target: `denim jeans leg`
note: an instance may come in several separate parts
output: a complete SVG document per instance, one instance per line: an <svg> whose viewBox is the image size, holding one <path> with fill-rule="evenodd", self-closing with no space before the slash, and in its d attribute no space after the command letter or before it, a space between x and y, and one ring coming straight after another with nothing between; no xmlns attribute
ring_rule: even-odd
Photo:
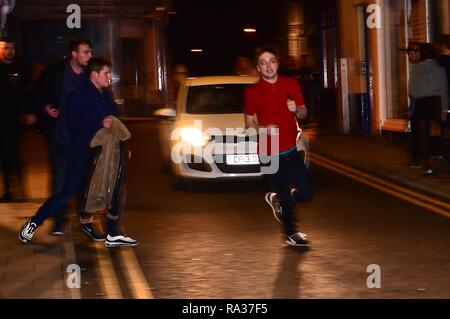
<svg viewBox="0 0 450 319"><path fill-rule="evenodd" d="M52 196L62 191L65 181L68 162L68 146L60 144L50 140L49 142L50 150L51 161L52 175ZM61 212L57 212L53 215L56 224L61 224L64 222L64 218L65 212L63 207Z"/></svg>
<svg viewBox="0 0 450 319"><path fill-rule="evenodd" d="M48 199L38 210L33 219L33 220L38 226L51 215L55 216L62 212L64 207L69 201L73 197L84 188L86 178L89 170L90 162L90 157L85 154L74 154L69 156L67 174L63 189L59 192Z"/></svg>

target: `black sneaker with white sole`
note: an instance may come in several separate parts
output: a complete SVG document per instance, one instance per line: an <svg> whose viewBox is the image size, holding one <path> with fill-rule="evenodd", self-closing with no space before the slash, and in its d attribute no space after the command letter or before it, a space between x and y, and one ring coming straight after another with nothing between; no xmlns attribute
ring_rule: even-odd
<svg viewBox="0 0 450 319"><path fill-rule="evenodd" d="M37 224L30 219L21 229L18 235L19 240L24 243L28 243L32 238L38 227Z"/></svg>
<svg viewBox="0 0 450 319"><path fill-rule="evenodd" d="M96 232L92 226L91 222L87 224L82 224L81 227L82 231L88 235L92 240L100 242L103 241L105 241L105 236L97 233Z"/></svg>
<svg viewBox="0 0 450 319"><path fill-rule="evenodd" d="M309 246L309 242L306 234L299 232L298 232L291 235L289 235L287 240L286 241L286 242L288 245L301 247Z"/></svg>
<svg viewBox="0 0 450 319"><path fill-rule="evenodd" d="M138 241L132 238L124 236L124 235L111 236L108 234L105 241L105 246L110 248L114 247L125 246L136 246L140 243Z"/></svg>
<svg viewBox="0 0 450 319"><path fill-rule="evenodd" d="M273 215L276 220L280 223L282 223L281 216L281 208L277 193L271 192L270 192L265 195L265 200L269 205L272 209Z"/></svg>
<svg viewBox="0 0 450 319"><path fill-rule="evenodd" d="M65 230L65 226L63 221L58 221L60 220L56 221L55 221L54 225L50 233L52 235L56 236L60 236L64 235Z"/></svg>

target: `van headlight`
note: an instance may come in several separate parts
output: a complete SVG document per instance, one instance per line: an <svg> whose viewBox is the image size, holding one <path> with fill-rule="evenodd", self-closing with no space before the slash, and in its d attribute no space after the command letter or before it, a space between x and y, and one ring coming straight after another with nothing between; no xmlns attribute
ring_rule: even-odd
<svg viewBox="0 0 450 319"><path fill-rule="evenodd" d="M192 146L205 146L210 139L206 136L203 135L202 131L199 130L195 128L183 128L180 133L181 139L186 143Z"/></svg>

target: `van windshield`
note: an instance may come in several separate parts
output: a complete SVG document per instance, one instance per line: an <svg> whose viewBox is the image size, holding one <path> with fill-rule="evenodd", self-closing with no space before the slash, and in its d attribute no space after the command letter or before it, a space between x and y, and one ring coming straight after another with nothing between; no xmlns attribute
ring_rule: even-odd
<svg viewBox="0 0 450 319"><path fill-rule="evenodd" d="M188 91L186 112L190 114L220 114L243 113L244 105L244 91L248 84L222 84L218 85L213 85L193 86L189 87Z"/></svg>

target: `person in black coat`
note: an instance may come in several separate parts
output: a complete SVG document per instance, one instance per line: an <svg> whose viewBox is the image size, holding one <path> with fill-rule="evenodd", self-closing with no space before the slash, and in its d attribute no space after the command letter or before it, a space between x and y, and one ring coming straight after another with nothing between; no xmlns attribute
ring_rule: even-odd
<svg viewBox="0 0 450 319"><path fill-rule="evenodd" d="M447 76L449 92L450 90L450 34L447 34L442 36L438 44L439 46L439 53L437 57L437 60L441 66L445 68Z"/></svg>
<svg viewBox="0 0 450 319"><path fill-rule="evenodd" d="M28 70L25 63L19 60L16 56L15 46L11 38L0 38L0 166L3 173L3 184L4 194L1 201L9 201L14 199L23 200L25 196L22 181L20 152L21 115L27 113L27 85L29 78Z"/></svg>
<svg viewBox="0 0 450 319"><path fill-rule="evenodd" d="M87 64L92 55L92 45L88 40L82 39L76 39L70 42L68 50L69 58L50 65L44 72L37 84L35 89L36 105L35 113L39 115L39 122L41 131L45 133L47 137L50 154L52 177L52 194L58 193L62 188L64 184L66 174L68 159L68 146L69 132L65 118L67 99L70 93L80 85L87 77L84 71ZM54 235L62 235L64 232L64 214L55 214L55 223L51 232ZM99 237L92 232L87 234L95 239Z"/></svg>

